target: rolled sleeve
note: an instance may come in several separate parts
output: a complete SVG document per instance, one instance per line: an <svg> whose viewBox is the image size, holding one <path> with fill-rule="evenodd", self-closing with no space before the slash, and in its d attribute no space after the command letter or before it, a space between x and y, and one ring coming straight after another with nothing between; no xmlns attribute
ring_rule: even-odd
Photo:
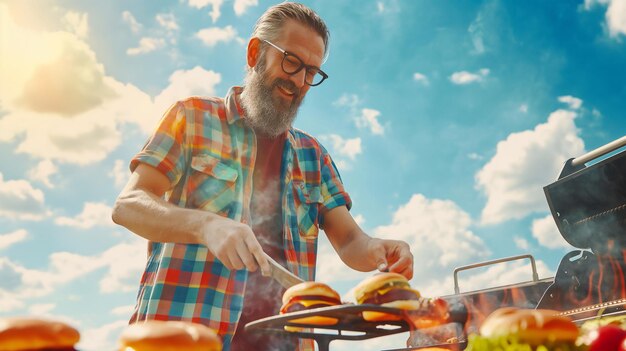
<svg viewBox="0 0 626 351"><path fill-rule="evenodd" d="M323 149L321 175L321 191L323 200L322 209L319 214L319 222L320 228L323 228L324 220L324 214L328 211L340 206L346 206L350 210L352 205L352 201L345 189L338 170L330 155Z"/></svg>
<svg viewBox="0 0 626 351"><path fill-rule="evenodd" d="M171 106L160 121L156 130L146 143L140 152L134 156L130 163L130 167L131 173L141 163L149 165L153 167L168 177L172 184L176 184L181 177L184 171L184 159L186 118L184 106L180 102Z"/></svg>

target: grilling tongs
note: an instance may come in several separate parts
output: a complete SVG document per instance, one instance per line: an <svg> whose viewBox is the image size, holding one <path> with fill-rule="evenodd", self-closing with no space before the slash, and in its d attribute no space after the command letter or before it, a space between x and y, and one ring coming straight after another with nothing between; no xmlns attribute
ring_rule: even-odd
<svg viewBox="0 0 626 351"><path fill-rule="evenodd" d="M267 259L270 264L270 270L269 276L271 277L279 283L285 288L289 288L300 283L304 282L303 280L289 271L278 263L273 259L266 253L264 253L265 258Z"/></svg>

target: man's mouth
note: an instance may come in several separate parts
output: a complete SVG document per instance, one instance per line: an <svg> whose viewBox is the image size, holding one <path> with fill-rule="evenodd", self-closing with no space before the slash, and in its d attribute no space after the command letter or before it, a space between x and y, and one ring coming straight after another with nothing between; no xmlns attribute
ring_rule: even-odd
<svg viewBox="0 0 626 351"><path fill-rule="evenodd" d="M285 87L278 85L280 86L277 86L279 92L286 96L290 98L293 98L295 94L293 91Z"/></svg>

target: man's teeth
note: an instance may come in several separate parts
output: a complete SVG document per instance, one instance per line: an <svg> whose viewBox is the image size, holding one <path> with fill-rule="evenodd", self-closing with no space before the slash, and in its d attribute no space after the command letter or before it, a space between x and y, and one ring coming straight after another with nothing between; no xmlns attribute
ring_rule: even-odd
<svg viewBox="0 0 626 351"><path fill-rule="evenodd" d="M280 87L279 85L279 89L280 89L285 93L289 95L292 95L293 93L293 92L283 87Z"/></svg>

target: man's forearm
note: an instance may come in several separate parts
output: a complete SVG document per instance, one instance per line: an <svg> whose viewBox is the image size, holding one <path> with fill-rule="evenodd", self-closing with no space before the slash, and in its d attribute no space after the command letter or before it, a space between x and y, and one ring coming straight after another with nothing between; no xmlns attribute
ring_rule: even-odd
<svg viewBox="0 0 626 351"><path fill-rule="evenodd" d="M140 189L124 192L117 200L113 209L112 218L114 222L149 240L157 242L170 242L204 244L202 234L206 225L212 221L215 214L198 210L181 208L169 203L155 195Z"/></svg>
<svg viewBox="0 0 626 351"><path fill-rule="evenodd" d="M368 272L376 269L376 262L372 262L367 254L369 245L371 240L378 240L373 238L372 238L359 229L357 228L349 235L350 239L345 242L342 246L337 248L337 252L344 263L353 269L364 272Z"/></svg>

